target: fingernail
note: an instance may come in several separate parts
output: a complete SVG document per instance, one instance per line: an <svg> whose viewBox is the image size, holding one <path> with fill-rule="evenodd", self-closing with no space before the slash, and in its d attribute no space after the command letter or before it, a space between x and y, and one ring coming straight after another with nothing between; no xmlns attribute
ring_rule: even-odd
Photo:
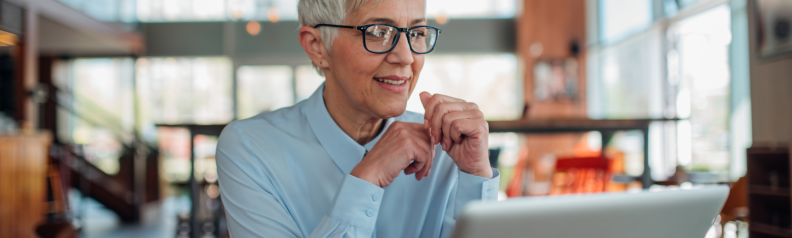
<svg viewBox="0 0 792 238"><path fill-rule="evenodd" d="M424 122L424 128L427 129L429 128L429 124L427 119L425 119Z"/></svg>

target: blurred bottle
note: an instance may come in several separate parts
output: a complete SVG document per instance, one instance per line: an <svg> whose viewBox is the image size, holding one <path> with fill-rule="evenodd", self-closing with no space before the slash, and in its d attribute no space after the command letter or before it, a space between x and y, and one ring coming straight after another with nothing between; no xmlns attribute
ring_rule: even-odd
<svg viewBox="0 0 792 238"><path fill-rule="evenodd" d="M749 236L749 225L747 221L747 216L748 218L749 211L748 207L738 207L740 208L735 208L735 221L734 221L736 228L736 238L748 238Z"/></svg>

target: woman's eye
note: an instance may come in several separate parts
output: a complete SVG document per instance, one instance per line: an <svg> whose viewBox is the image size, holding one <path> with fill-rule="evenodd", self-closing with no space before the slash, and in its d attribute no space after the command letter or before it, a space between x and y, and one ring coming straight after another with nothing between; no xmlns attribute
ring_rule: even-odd
<svg viewBox="0 0 792 238"><path fill-rule="evenodd" d="M369 27L366 31L367 35L370 36L376 37L380 37L382 33L378 26L372 26L374 27Z"/></svg>
<svg viewBox="0 0 792 238"><path fill-rule="evenodd" d="M393 28L387 27L373 26L368 28L367 27L366 34L367 36L380 38L381 37L387 37L392 30L393 32Z"/></svg>

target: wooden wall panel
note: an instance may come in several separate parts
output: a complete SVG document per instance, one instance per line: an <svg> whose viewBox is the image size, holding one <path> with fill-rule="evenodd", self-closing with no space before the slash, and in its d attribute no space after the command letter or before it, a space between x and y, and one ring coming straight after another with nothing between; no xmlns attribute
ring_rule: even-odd
<svg viewBox="0 0 792 238"><path fill-rule="evenodd" d="M0 138L0 176L2 176L0 180L0 224L14 224L13 220L15 216L13 208L13 204L18 204L12 191L16 191L15 179L4 179L8 177L11 178L16 177L16 157L18 157L17 145L9 140L8 138ZM0 237L11 237L15 232L15 226L8 227L4 226L0 230Z"/></svg>
<svg viewBox="0 0 792 238"><path fill-rule="evenodd" d="M46 203L46 175L48 150L51 142L51 136L48 132L35 135L17 136L0 136L0 237L37 237L35 233L35 227L43 221Z"/></svg>

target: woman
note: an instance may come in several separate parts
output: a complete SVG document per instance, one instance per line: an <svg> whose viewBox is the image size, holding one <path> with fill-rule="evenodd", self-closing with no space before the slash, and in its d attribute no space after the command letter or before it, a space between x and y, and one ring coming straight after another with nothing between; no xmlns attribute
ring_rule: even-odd
<svg viewBox="0 0 792 238"><path fill-rule="evenodd" d="M459 99L424 92L419 95L426 110L425 116L405 111L407 101L418 80L424 61L424 54L432 50L440 30L426 25L424 0L301 0L298 6L300 24L299 41L313 63L326 79L325 83L308 99L293 106L231 123L224 130L220 138L217 154L220 186L231 236L239 237L448 237L453 230L456 216L466 202L477 200L493 201L497 199L498 172L489 166L487 141L488 126L477 106Z"/></svg>

